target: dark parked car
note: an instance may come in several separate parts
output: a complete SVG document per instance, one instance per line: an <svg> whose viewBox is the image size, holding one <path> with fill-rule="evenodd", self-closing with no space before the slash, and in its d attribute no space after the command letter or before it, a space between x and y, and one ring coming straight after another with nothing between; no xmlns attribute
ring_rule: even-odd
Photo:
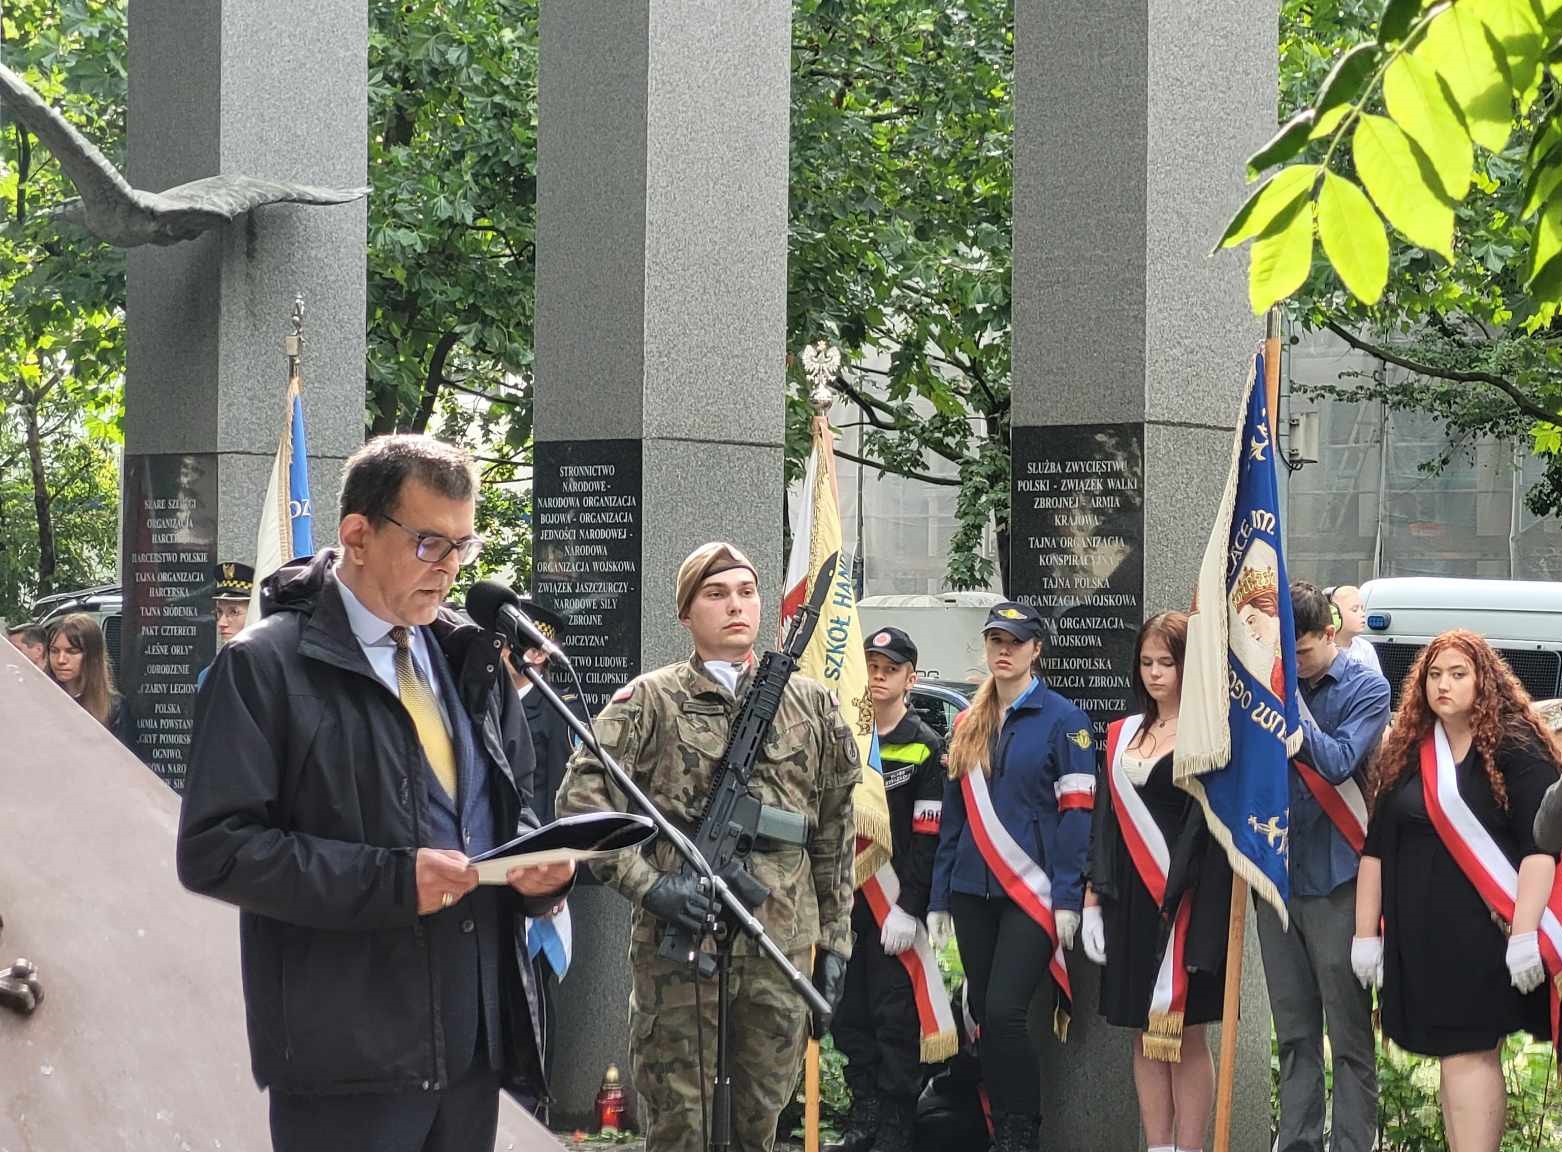
<svg viewBox="0 0 1562 1152"><path fill-rule="evenodd" d="M947 741L957 715L970 707L977 685L967 682L930 679L919 679L913 686L911 693L911 705L934 732Z"/></svg>

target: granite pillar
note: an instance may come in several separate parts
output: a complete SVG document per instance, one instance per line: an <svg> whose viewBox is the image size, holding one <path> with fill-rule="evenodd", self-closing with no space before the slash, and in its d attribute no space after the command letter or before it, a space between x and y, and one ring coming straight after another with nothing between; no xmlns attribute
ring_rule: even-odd
<svg viewBox="0 0 1562 1152"><path fill-rule="evenodd" d="M536 594L571 614L570 648L592 709L636 673L687 656L688 636L675 619L672 583L687 552L709 539L730 539L758 563L767 612L779 611L789 122L790 5L784 0L735 5L718 0L627 6L612 0L546 0L541 9L538 200L535 447ZM586 1120L608 1062L627 1070L627 905L611 891L586 889L571 899L577 935L573 966L562 987L554 1078L555 1120Z"/></svg>
<svg viewBox="0 0 1562 1152"><path fill-rule="evenodd" d="M1051 674L1102 723L1126 709L1133 635L1146 614L1188 606L1213 507L1226 476L1237 399L1261 327L1248 312L1242 261L1206 255L1242 198L1242 159L1266 140L1275 123L1277 7L1273 0L1111 5L1015 0L1014 354L1013 592L1059 620ZM1096 1017L1096 973L1078 952L1070 957L1077 1014L1067 1047L1048 1043L1043 1065L1045 1146L1127 1152L1142 1148L1127 1036ZM1269 1017L1256 943L1251 940L1245 972L1233 1148L1268 1147Z"/></svg>
<svg viewBox="0 0 1562 1152"><path fill-rule="evenodd" d="M195 240L165 248L142 247L129 252L125 441L127 479L123 568L128 580L123 640L126 655L148 640L179 641L164 663L171 689L188 682L210 657L215 640L204 586L192 579L212 559L253 562L257 521L282 425L286 370L283 344L295 295L306 303L305 398L316 545L333 542L340 463L364 438L365 202L327 208L281 205L264 208ZM367 10L360 1L324 0L311 4L266 5L206 0L136 0L129 22L129 181L154 191L221 173L352 189L367 184ZM191 580L175 617L142 615L148 585L133 582L136 569L153 576L176 566ZM158 767L167 779L183 779L181 763ZM148 509L148 499L176 503ZM149 627L176 631L145 636Z"/></svg>

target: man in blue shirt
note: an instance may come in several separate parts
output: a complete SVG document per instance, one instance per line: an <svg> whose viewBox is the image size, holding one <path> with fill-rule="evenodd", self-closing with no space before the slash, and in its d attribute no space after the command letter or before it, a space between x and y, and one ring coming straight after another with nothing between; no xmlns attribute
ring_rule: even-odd
<svg viewBox="0 0 1562 1152"><path fill-rule="evenodd" d="M1390 716L1390 688L1381 672L1351 659L1338 645L1327 596L1315 585L1298 581L1291 586L1303 744L1290 772L1289 864L1291 885L1288 932L1269 906L1257 901L1258 932L1279 1047L1280 1073L1278 1152L1323 1152L1325 1092L1322 1036L1326 1019L1333 1056L1332 1152L1371 1152L1376 1132L1377 1092L1370 995L1355 981L1350 962L1359 853L1365 818L1360 794L1367 766Z"/></svg>

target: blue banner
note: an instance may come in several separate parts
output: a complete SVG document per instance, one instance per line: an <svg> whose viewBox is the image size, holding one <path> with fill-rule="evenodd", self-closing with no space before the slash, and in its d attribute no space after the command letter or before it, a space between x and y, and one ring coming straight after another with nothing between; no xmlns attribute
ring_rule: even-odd
<svg viewBox="0 0 1562 1152"><path fill-rule="evenodd" d="M1210 665L1185 674L1184 715L1190 714L1187 684L1200 684L1199 690L1228 696L1224 726L1229 729L1229 758L1219 767L1205 759L1194 775L1178 772L1178 782L1201 798L1212 833L1226 848L1233 870L1285 917L1284 902L1288 899L1289 755L1299 737L1294 627L1281 532L1275 452L1264 388L1264 358L1256 357L1233 459L1233 483L1228 484L1229 521L1222 506L1215 532L1228 522L1230 531L1218 543L1224 549L1223 564L1209 565L1218 540L1211 539L1199 590L1200 603L1190 625L1188 663L1206 659L1221 666L1215 675L1204 674ZM1201 749L1183 749L1179 740L1179 758L1198 765ZM1210 641L1224 631L1224 652ZM1223 571L1223 584L1204 581ZM1224 608L1224 629L1215 614Z"/></svg>
<svg viewBox="0 0 1562 1152"><path fill-rule="evenodd" d="M289 514L291 523L291 549L293 557L312 556L314 552L312 537L312 508L309 483L307 442L301 393L296 390L292 394L291 415L290 459L288 465Z"/></svg>

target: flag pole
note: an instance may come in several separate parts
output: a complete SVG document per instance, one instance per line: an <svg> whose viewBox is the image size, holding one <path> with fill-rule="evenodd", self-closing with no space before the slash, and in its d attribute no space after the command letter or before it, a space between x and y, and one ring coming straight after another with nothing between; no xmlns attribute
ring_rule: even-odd
<svg viewBox="0 0 1562 1152"><path fill-rule="evenodd" d="M1220 1043L1221 1055L1217 1087L1213 1152L1230 1152L1230 1132L1233 1107L1245 935L1245 915L1249 900L1249 884L1241 876L1234 873L1229 914L1225 980ZM1277 310L1271 309L1266 317L1265 338L1263 344L1265 370L1264 389L1272 443L1277 436L1279 391L1280 319Z"/></svg>
<svg viewBox="0 0 1562 1152"><path fill-rule="evenodd" d="M810 397L814 410L811 431L816 451L820 451L831 491L838 494L832 435L829 424L829 412L834 400L826 384L838 368L838 355L829 357L830 350L822 342L814 349L820 358L815 371L808 374L815 387ZM804 1120L804 1152L821 1152L820 1040L810 1036L806 1044L804 1078L805 1105ZM805 493L805 499L812 499L811 494Z"/></svg>

